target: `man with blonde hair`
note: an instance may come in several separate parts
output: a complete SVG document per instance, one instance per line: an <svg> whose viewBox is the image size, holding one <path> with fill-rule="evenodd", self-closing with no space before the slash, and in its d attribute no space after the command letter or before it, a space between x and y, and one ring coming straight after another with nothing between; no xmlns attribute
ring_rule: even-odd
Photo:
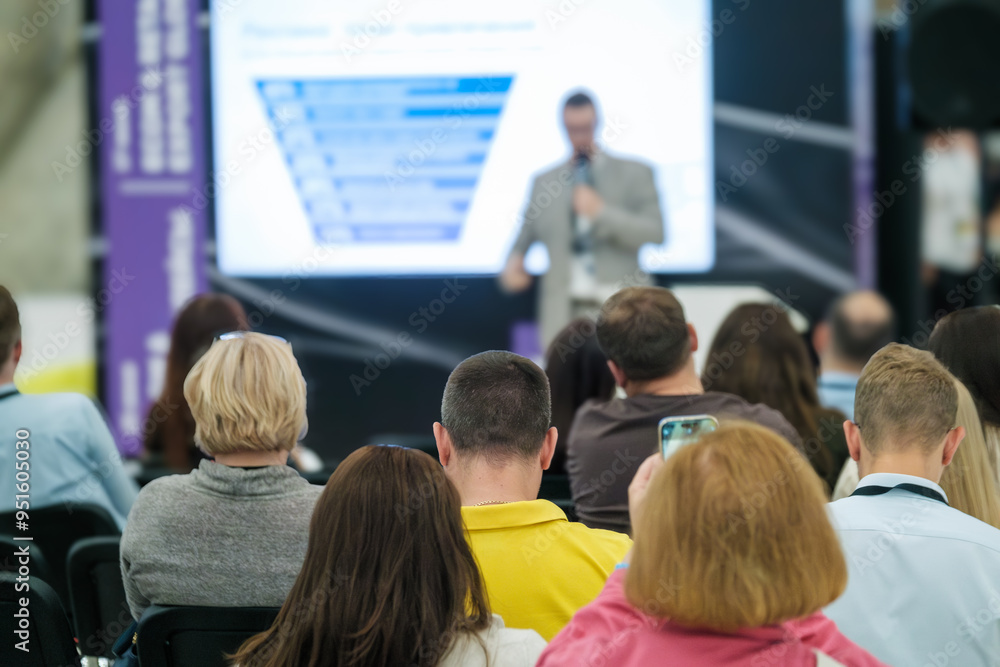
<svg viewBox="0 0 1000 667"><path fill-rule="evenodd" d="M847 592L825 610L846 635L886 663L897 665L943 665L989 666L1000 656L1000 531L948 505L948 498L938 483L965 434L963 427L955 425L958 399L953 377L930 353L892 343L875 354L862 371L857 390L854 421L843 424L851 456L858 464L861 481L852 496L830 504L830 516L840 535L849 568Z"/></svg>

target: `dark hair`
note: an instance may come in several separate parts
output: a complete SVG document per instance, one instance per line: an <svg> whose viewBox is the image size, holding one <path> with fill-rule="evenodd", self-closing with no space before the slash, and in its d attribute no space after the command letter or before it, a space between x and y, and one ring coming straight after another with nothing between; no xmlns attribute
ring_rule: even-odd
<svg viewBox="0 0 1000 667"><path fill-rule="evenodd" d="M505 462L513 458L522 459L534 456L539 452L551 422L551 408L549 384L544 372L529 359L506 351L488 351L470 357L458 365L449 377L443 394L441 423L447 431L455 448L459 452L485 456L493 462Z"/></svg>
<svg viewBox="0 0 1000 667"><path fill-rule="evenodd" d="M615 363L629 380L638 381L655 379L676 373L690 358L690 338L682 306L673 293L663 287L628 287L617 292L604 302L598 320L597 335L600 346L609 359Z"/></svg>
<svg viewBox="0 0 1000 667"><path fill-rule="evenodd" d="M838 433L823 434L820 422L835 413L822 407L818 399L815 372L806 344L794 328L786 312L778 306L760 303L741 304L733 309L720 326L708 351L703 378L704 388L734 394L752 403L762 403L780 412L802 438L805 452L817 474L833 487L838 475L829 446ZM838 414L841 422L846 418Z"/></svg>
<svg viewBox="0 0 1000 667"><path fill-rule="evenodd" d="M0 285L0 365L6 362L10 356L14 347L21 337L21 329L19 319L19 310L11 294L6 287Z"/></svg>
<svg viewBox="0 0 1000 667"><path fill-rule="evenodd" d="M190 472L202 457L194 443L195 423L183 393L184 381L193 366L209 348L214 338L221 333L249 329L245 311L237 300L227 295L209 293L196 296L187 302L176 317L173 328L163 391L151 409L144 430L144 447L147 453L162 454L164 464L175 471Z"/></svg>
<svg viewBox="0 0 1000 667"><path fill-rule="evenodd" d="M414 665L420 667L436 666L461 633L481 631L491 623L489 603L477 564L465 537L459 495L439 464L424 452L392 446L366 446L352 453L336 469L318 500L310 524L309 542L302 569L272 627L246 641L232 659L242 667L334 667Z"/></svg>
<svg viewBox="0 0 1000 667"><path fill-rule="evenodd" d="M577 410L586 400L593 399L609 400L612 396L615 388L615 380L607 366L607 359L597 343L595 321L585 316L574 320L559 333L550 345L546 355L545 371L551 388L552 424L559 431L558 443L568 443L572 424ZM565 464L565 445L557 446L549 471L563 472Z"/></svg>
<svg viewBox="0 0 1000 667"><path fill-rule="evenodd" d="M975 400L982 420L991 424L1000 425L1000 306L978 306L952 312L938 321L929 338L928 349L941 363L967 387Z"/></svg>
<svg viewBox="0 0 1000 667"><path fill-rule="evenodd" d="M564 108L578 108L588 106L596 108L593 100L589 94L579 91L570 95L564 102Z"/></svg>
<svg viewBox="0 0 1000 667"><path fill-rule="evenodd" d="M895 340L896 336L895 317L890 308L887 319L879 321L853 321L848 314L846 306L848 302L857 293L850 293L837 298L829 308L826 319L830 327L832 344L837 353L847 361L863 366L877 351Z"/></svg>

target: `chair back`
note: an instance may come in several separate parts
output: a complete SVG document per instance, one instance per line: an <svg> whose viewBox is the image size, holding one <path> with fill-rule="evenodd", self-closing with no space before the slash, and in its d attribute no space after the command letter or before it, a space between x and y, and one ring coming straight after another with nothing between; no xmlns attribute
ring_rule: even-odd
<svg viewBox="0 0 1000 667"><path fill-rule="evenodd" d="M39 578L28 576L25 581L18 581L21 575L11 572L0 572L0 634L4 638L0 645L0 664L21 667L79 667L80 661L73 639L73 635L60 600L52 588ZM22 601L28 601L27 606L22 606Z"/></svg>
<svg viewBox="0 0 1000 667"><path fill-rule="evenodd" d="M24 541L16 540L10 535L0 535L0 571L18 572L22 564L23 548L28 547L28 566L31 576L36 576L51 585L52 571L47 559L40 546L31 541Z"/></svg>
<svg viewBox="0 0 1000 667"><path fill-rule="evenodd" d="M69 587L73 624L82 654L88 656L113 658L112 647L115 641L131 624L132 618L126 599L120 568L120 536L115 536L85 538L76 542L70 550L67 561L67 578Z"/></svg>
<svg viewBox="0 0 1000 667"><path fill-rule="evenodd" d="M108 511L97 504L73 504L68 503L29 509L28 529L22 535L30 535L34 541L44 552L51 570L51 578L48 582L61 598L65 609L69 609L70 602L66 577L66 565L69 550L77 540L87 537L121 535L117 525ZM0 513L0 534L15 535L15 512Z"/></svg>
<svg viewBox="0 0 1000 667"><path fill-rule="evenodd" d="M251 636L270 628L281 608L235 608L163 606L153 605L144 612L138 627L137 653L142 667L229 667L224 655L234 653Z"/></svg>

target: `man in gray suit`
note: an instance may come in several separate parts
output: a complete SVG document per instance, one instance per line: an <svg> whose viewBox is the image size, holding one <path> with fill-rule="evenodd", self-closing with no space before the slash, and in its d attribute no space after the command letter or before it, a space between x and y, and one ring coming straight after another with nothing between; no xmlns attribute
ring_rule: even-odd
<svg viewBox="0 0 1000 667"><path fill-rule="evenodd" d="M563 121L573 152L571 159L536 177L521 231L500 277L501 286L508 292L523 291L531 286L532 278L524 269L524 256L531 244L540 240L547 248L551 266L541 280L538 313L541 343L546 347L572 318L596 311L607 297L625 286L651 284L649 275L639 269L637 255L640 246L647 243L660 244L664 239L664 224L652 169L644 164L607 155L594 144L598 113L592 99L584 93L576 93L566 100L563 111Z"/></svg>

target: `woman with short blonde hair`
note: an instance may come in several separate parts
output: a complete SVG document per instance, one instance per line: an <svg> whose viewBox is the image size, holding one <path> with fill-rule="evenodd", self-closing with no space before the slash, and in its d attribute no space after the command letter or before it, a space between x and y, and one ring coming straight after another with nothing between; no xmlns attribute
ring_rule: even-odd
<svg viewBox="0 0 1000 667"><path fill-rule="evenodd" d="M305 383L289 344L282 339L257 333L237 332L221 335L187 375L183 390L195 421L195 442L215 460L204 460L189 474L158 478L142 489L134 505L121 541L121 564L127 599L133 615L137 620L148 605L237 606L280 606L293 585L305 555L310 517L322 487L311 485L285 463L305 423Z"/></svg>
<svg viewBox="0 0 1000 667"><path fill-rule="evenodd" d="M288 452L295 446L306 419L306 399L305 382L289 344L282 339L257 333L234 332L223 336L191 370L184 382L184 393L196 423L195 440L204 451L211 456L241 452Z"/></svg>
<svg viewBox="0 0 1000 667"><path fill-rule="evenodd" d="M575 664L600 652L606 664L627 667L659 663L667 655L672 664L725 665L775 664L809 666L820 664L881 665L876 659L842 635L820 610L839 596L847 584L847 569L838 539L826 515L823 485L805 458L786 441L763 427L744 422L730 422L680 451L658 467L654 456L640 467L629 493L635 534L630 566L613 574L600 597L579 612L542 654L538 667ZM612 641L624 632L630 633L628 642Z"/></svg>

